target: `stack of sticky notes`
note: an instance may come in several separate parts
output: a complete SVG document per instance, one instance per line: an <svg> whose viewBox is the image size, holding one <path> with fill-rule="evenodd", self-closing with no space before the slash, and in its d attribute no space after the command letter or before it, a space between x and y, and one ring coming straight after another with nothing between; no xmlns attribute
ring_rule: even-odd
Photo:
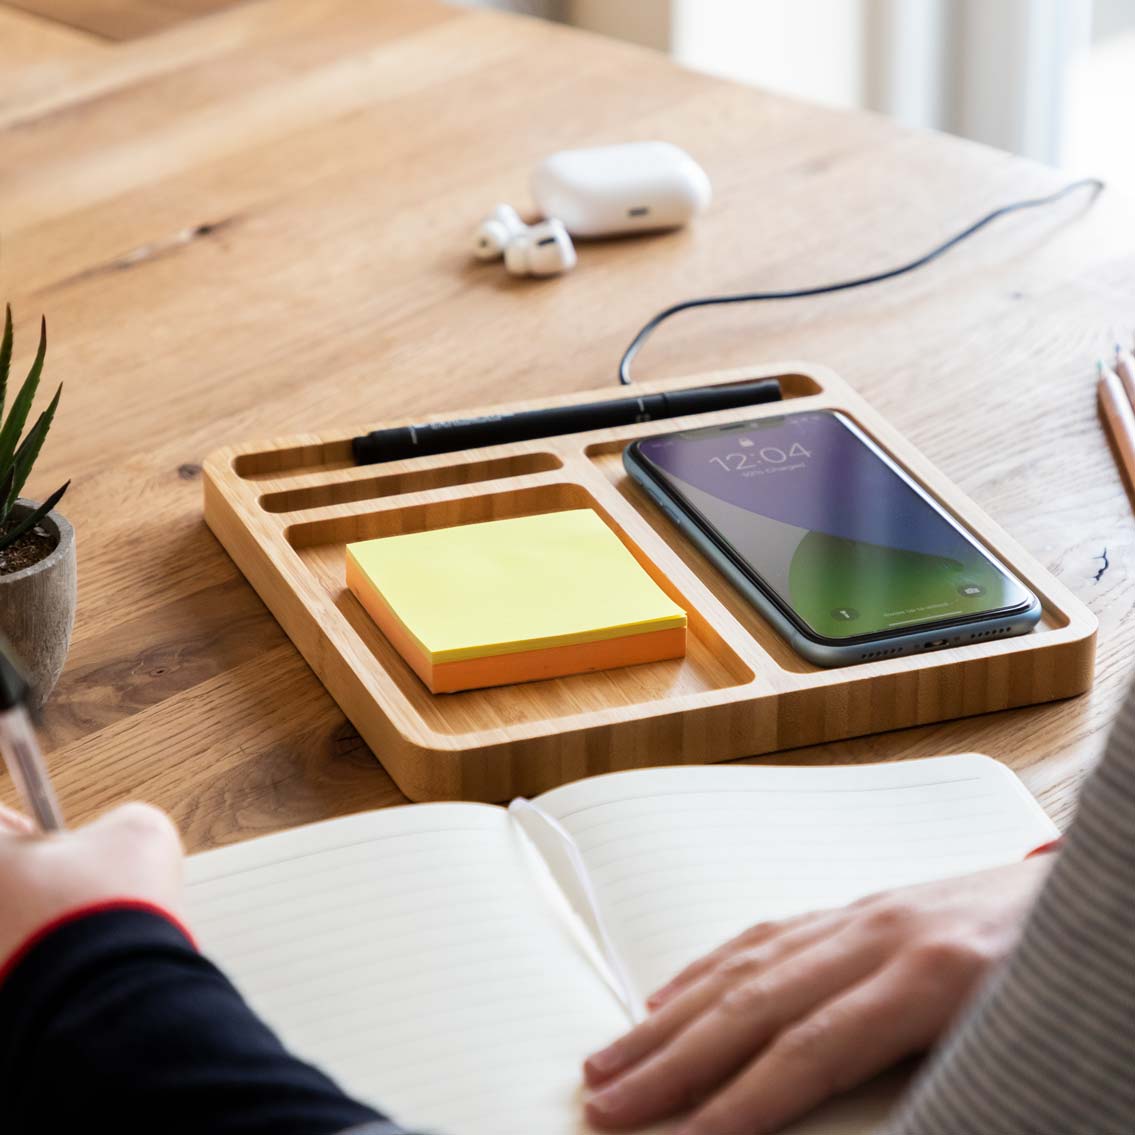
<svg viewBox="0 0 1135 1135"><path fill-rule="evenodd" d="M521 682L680 657L685 653L686 615L656 584L600 516L589 508L471 524L358 542L347 546L346 584L388 638L432 692L439 693Z"/></svg>

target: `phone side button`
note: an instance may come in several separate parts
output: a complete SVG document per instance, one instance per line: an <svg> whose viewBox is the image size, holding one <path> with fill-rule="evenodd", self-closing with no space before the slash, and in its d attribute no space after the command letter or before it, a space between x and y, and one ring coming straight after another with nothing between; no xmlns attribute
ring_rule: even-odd
<svg viewBox="0 0 1135 1135"><path fill-rule="evenodd" d="M652 502L663 514L670 522L679 527L684 527L684 519L680 511L673 506L667 499L650 492L649 497Z"/></svg>

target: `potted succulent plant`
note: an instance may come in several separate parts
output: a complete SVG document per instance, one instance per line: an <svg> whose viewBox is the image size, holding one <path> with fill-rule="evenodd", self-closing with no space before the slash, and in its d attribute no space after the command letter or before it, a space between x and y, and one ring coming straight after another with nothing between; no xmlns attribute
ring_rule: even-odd
<svg viewBox="0 0 1135 1135"><path fill-rule="evenodd" d="M41 376L46 349L46 327L42 321L38 351L28 375L16 393L5 417L6 398L13 343L12 312L7 308L0 350L0 629L26 663L31 684L33 704L42 704L56 683L69 647L76 596L75 536L69 523L53 510L66 491L69 481L39 504L19 497L43 445L60 399L61 387L25 434L25 429Z"/></svg>

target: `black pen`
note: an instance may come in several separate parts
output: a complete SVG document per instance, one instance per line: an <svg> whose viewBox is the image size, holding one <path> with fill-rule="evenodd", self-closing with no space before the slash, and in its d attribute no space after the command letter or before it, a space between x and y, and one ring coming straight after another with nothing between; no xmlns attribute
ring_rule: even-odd
<svg viewBox="0 0 1135 1135"><path fill-rule="evenodd" d="M377 430L351 440L355 463L361 465L533 439L564 435L781 400L782 394L778 379L763 379L740 383L685 389L584 404L496 414Z"/></svg>

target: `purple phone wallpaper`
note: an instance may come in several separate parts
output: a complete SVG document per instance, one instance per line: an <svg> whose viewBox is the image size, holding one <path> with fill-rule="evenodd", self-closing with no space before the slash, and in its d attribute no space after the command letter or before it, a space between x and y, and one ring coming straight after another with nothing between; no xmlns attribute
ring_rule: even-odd
<svg viewBox="0 0 1135 1135"><path fill-rule="evenodd" d="M974 554L974 546L868 449L837 417L826 413L804 413L777 419L759 427L703 437L649 439L639 448L658 468L718 499L785 524L849 540L955 559L965 559Z"/></svg>

